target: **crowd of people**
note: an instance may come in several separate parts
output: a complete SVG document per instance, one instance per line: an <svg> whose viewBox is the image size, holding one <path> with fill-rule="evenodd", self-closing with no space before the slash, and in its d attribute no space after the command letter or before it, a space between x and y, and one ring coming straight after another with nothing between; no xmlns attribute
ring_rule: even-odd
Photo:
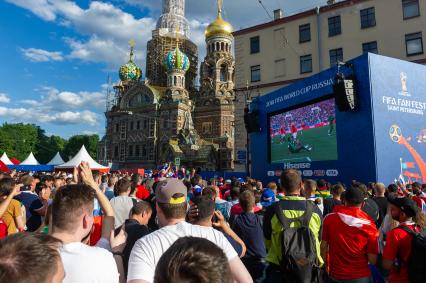
<svg viewBox="0 0 426 283"><path fill-rule="evenodd" d="M205 180L193 171L187 174L185 170L172 170L170 166L146 176L116 172L101 174L90 169L88 164L84 162L70 174L61 172L40 174L16 173L0 173L0 278L0 282L97 282L164 283L169 282L232 283L268 282L305 283L312 282L351 283L400 282L415 283L426 282L425 267L426 225L425 214L426 186L416 183L410 185L373 183L365 184L354 181L348 187L340 183L332 185L323 180L303 180L299 172L292 169L284 171L278 181L265 184L251 178L226 180L219 178Z"/></svg>

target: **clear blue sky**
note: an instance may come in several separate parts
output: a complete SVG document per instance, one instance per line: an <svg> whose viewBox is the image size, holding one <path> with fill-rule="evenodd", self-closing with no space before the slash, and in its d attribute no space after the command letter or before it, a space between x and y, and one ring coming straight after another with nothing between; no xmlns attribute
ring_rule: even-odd
<svg viewBox="0 0 426 283"><path fill-rule="evenodd" d="M17 122L34 123L41 126L49 134L59 135L66 138L78 133L104 133L105 85L109 74L114 83L118 80L117 69L128 60L128 41L134 38L136 42L136 63L140 65L144 72L146 43L151 38L151 33L161 9L161 0L92 1L42 0L6 0L0 2L0 34L1 38L0 51L0 122ZM258 0L225 0L224 16L238 29L267 21L268 17L261 9ZM213 0L186 0L187 16L192 28L191 39L200 45L200 59L204 56L203 33L206 25L215 18L216 2ZM271 11L281 7L287 14L324 4L325 0L262 0L267 9Z"/></svg>

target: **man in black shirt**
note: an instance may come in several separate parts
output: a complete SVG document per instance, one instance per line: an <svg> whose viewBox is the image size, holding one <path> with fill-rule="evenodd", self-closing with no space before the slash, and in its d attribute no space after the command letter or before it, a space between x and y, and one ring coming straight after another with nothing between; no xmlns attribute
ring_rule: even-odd
<svg viewBox="0 0 426 283"><path fill-rule="evenodd" d="M324 205L323 216L324 218L327 214L332 213L335 206L340 205L342 204L341 200L341 196L344 191L344 187L340 184L333 185L330 192L332 196L332 198L326 198L324 201Z"/></svg>
<svg viewBox="0 0 426 283"><path fill-rule="evenodd" d="M129 219L125 220L124 227L127 237L126 245L123 251L123 257L124 269L127 275L128 263L131 251L136 241L142 237L150 233L150 231L147 225L152 213L151 205L147 202L143 201L139 201L139 202L135 204L131 210ZM116 236L122 228L121 226L115 230Z"/></svg>
<svg viewBox="0 0 426 283"><path fill-rule="evenodd" d="M387 212L388 206L388 201L386 197L385 196L385 190L386 192L385 185L382 183L377 183L375 186L375 196L373 199L376 203L379 208L379 219L377 222L377 226L380 227Z"/></svg>

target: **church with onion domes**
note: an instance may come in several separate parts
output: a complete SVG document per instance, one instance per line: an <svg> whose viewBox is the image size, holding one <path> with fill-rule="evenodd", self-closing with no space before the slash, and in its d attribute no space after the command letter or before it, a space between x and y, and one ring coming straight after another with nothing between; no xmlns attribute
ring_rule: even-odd
<svg viewBox="0 0 426 283"><path fill-rule="evenodd" d="M98 147L98 160L112 164L112 168L156 168L166 163L178 161L183 167L200 169L204 171L232 171L234 167L234 103L235 99L234 84L235 61L233 55L233 46L232 25L223 19L221 0L218 1L218 17L206 28L205 35L207 53L198 71L198 47L191 41L188 21L185 17L185 0L162 0L162 13L152 34L152 39L147 42L146 71L145 80L142 80L142 71L134 62L135 45L133 41L129 42L130 48L129 61L118 69L120 82L114 85L114 93L107 99L106 124L106 133ZM198 77L200 81L199 87L196 81Z"/></svg>

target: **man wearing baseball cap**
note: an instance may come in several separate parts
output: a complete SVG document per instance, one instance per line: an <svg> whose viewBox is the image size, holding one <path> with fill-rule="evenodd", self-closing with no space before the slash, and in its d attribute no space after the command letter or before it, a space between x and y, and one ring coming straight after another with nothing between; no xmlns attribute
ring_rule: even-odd
<svg viewBox="0 0 426 283"><path fill-rule="evenodd" d="M174 242L180 238L190 236L204 238L214 243L223 250L228 259L232 275L236 282L253 282L248 272L231 245L222 233L210 227L206 227L195 225L185 222L187 210L187 189L183 182L177 179L170 178L160 181L156 188L156 205L157 215L159 223L162 228L141 238L135 243L130 256L127 282L132 283L149 283L153 282L155 270L157 264L161 256Z"/></svg>
<svg viewBox="0 0 426 283"><path fill-rule="evenodd" d="M392 218L400 223L400 225L389 232L386 237L386 245L383 254L383 268L391 270L389 278L389 283L396 282L410 282L408 274L408 263L411 255L411 251L413 236L408 232L403 229L407 229L407 228L416 232L420 232L421 227L414 222L414 217L420 212L415 202L409 198L405 197L389 197L390 210Z"/></svg>

